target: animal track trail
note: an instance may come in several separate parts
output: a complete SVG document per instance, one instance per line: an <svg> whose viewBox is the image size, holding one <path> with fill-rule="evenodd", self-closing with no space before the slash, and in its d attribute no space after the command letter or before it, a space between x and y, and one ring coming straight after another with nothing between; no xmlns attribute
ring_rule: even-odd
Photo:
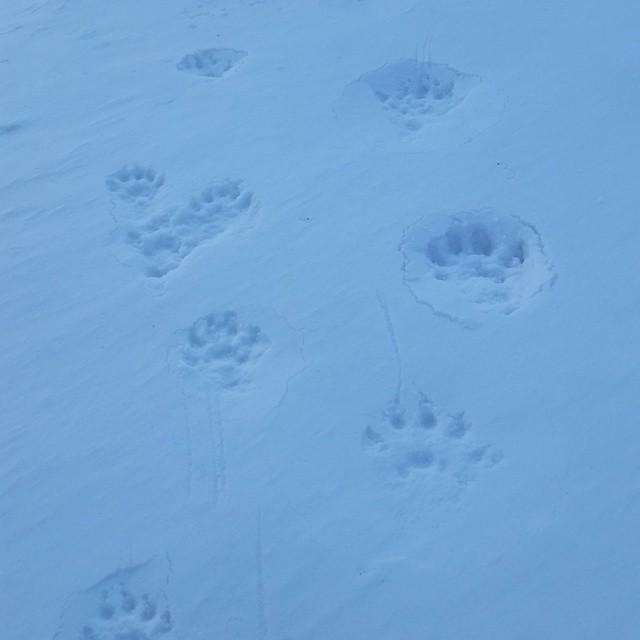
<svg viewBox="0 0 640 640"><path fill-rule="evenodd" d="M121 570L107 577L96 585L78 595L63 614L61 627L54 637L57 640L174 640L174 622L158 577L153 575L157 569L152 562L148 564Z"/></svg>
<svg viewBox="0 0 640 640"><path fill-rule="evenodd" d="M243 221L248 223L257 208L253 193L245 188L241 180L228 178L213 182L198 195L192 197L187 204L159 211L148 211L150 202L164 183L164 176L149 168L134 165L125 167L106 178L107 188L121 200L135 208L135 215L118 222L118 233L124 244L134 250L147 277L159 280L179 267L187 257L202 245L240 226Z"/></svg>
<svg viewBox="0 0 640 640"><path fill-rule="evenodd" d="M423 393L419 393L417 404L409 409L399 401L392 402L382 414L377 424L367 426L363 435L364 448L386 467L397 479L420 481L434 490L458 490L473 481L482 469L494 466L501 458L501 453L487 445L479 445L473 438L471 422L461 413L448 414L441 411Z"/></svg>
<svg viewBox="0 0 640 640"><path fill-rule="evenodd" d="M358 110L366 109L368 103L372 103L384 112L390 120L411 131L417 131L428 121L442 116L460 104L478 81L476 77L461 72L448 65L411 59L401 59L364 74L345 89L343 98Z"/></svg>
<svg viewBox="0 0 640 640"><path fill-rule="evenodd" d="M271 342L258 325L240 322L236 311L226 310L207 314L199 318L189 327L179 333L170 355L170 365L185 385L192 387L191 403L185 401L188 437L192 440L189 445L190 473L197 477L201 486L210 486L208 501L216 503L220 495L224 493L226 484L226 468L223 424L220 407L223 394L242 388L249 383L254 367L269 348ZM189 412L201 416L193 420L189 418ZM198 411L199 404L204 406Z"/></svg>
<svg viewBox="0 0 640 640"><path fill-rule="evenodd" d="M236 66L244 58L248 55L246 51L227 48L210 48L208 49L202 49L186 55L176 64L177 70L211 78L220 78Z"/></svg>
<svg viewBox="0 0 640 640"><path fill-rule="evenodd" d="M404 281L418 302L425 304L438 314L469 327L476 327L487 314L509 315L522 307L527 301L554 282L555 276L552 266L546 255L540 236L535 228L517 217L500 215L490 211L467 212L420 223L406 230L400 247L404 258L403 269Z"/></svg>
<svg viewBox="0 0 640 640"><path fill-rule="evenodd" d="M124 166L106 178L106 186L109 191L122 201L142 208L150 203L164 184L165 179L163 175L157 172L154 168L134 164Z"/></svg>

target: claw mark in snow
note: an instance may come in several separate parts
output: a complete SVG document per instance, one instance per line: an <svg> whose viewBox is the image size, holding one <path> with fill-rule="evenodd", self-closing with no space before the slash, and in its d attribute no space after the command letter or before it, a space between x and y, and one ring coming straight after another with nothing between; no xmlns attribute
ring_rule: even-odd
<svg viewBox="0 0 640 640"><path fill-rule="evenodd" d="M262 534L262 514L260 508L258 514L257 534L256 545L256 581L258 612L258 636L260 640L266 639L268 633L268 629L265 605L265 595L264 578L263 557Z"/></svg>
<svg viewBox="0 0 640 640"><path fill-rule="evenodd" d="M206 393L207 410L210 434L210 444L212 456L212 474L214 485L214 494L216 497L224 494L226 486L226 468L223 427L221 418L219 402L219 397L214 394L213 390L209 389ZM215 417L212 408L212 395L214 396L216 407Z"/></svg>
<svg viewBox="0 0 640 640"><path fill-rule="evenodd" d="M379 292L378 298L385 322L386 327L391 341L397 368L397 377L396 390L394 398L395 403L399 403L402 389L402 363L397 338L387 304L383 297Z"/></svg>

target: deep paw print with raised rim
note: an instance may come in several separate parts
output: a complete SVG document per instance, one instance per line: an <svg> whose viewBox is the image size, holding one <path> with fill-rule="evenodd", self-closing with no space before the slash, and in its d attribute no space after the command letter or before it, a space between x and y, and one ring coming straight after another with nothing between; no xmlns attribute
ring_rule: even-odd
<svg viewBox="0 0 640 640"><path fill-rule="evenodd" d="M408 409L398 401L394 401L382 414L377 424L366 426L363 436L364 447L400 479L419 477L427 481L463 485L473 480L481 468L494 466L501 459L501 454L488 445L478 444L473 437L471 423L462 412L450 414L438 410L425 394L420 393L416 405Z"/></svg>
<svg viewBox="0 0 640 640"><path fill-rule="evenodd" d="M84 626L80 638L84 640L172 640L174 626L170 612L166 607L161 607L147 594L136 595L124 587L103 589L95 616L92 622Z"/></svg>
<svg viewBox="0 0 640 640"><path fill-rule="evenodd" d="M442 116L462 102L473 86L478 82L478 78L461 72L448 65L415 59L400 59L368 72L347 88L347 94L351 93L352 88L364 87L388 115L392 119L410 130L419 130L428 118Z"/></svg>
<svg viewBox="0 0 640 640"><path fill-rule="evenodd" d="M106 178L106 185L108 190L124 202L140 206L145 206L150 203L164 184L164 175L158 172L154 168L133 164L124 166Z"/></svg>
<svg viewBox="0 0 640 640"><path fill-rule="evenodd" d="M417 300L429 306L435 311L451 318L473 326L489 313L509 315L554 281L555 277L552 266L546 255L540 236L533 226L514 216L501 215L491 211L479 211L439 217L416 224L405 232L401 247L404 258L403 270L405 281Z"/></svg>
<svg viewBox="0 0 640 640"><path fill-rule="evenodd" d="M179 349L179 365L183 374L196 374L202 378L210 381L220 388L225 389L236 387L247 378L251 368L269 347L269 340L256 324L241 324L235 311L224 311L217 313L210 313L198 319L183 334Z"/></svg>

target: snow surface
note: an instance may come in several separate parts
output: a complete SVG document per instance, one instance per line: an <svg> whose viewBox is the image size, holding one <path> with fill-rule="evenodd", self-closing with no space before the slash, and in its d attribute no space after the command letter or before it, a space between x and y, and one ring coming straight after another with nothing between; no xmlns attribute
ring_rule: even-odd
<svg viewBox="0 0 640 640"><path fill-rule="evenodd" d="M2 640L540 640L632 640L640 637L640 372L639 313L640 5L631 2L488 0L4 0L0 5L0 201L1 251L0 612Z"/></svg>

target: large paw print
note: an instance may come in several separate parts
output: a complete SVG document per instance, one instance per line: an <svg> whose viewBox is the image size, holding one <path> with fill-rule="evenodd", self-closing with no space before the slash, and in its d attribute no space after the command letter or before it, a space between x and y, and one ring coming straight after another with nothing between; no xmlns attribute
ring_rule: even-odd
<svg viewBox="0 0 640 640"><path fill-rule="evenodd" d="M463 100L477 79L446 65L414 59L401 59L369 72L360 77L353 85L363 85L390 117L408 129L415 130L419 129L427 118L442 115L456 106Z"/></svg>
<svg viewBox="0 0 640 640"><path fill-rule="evenodd" d="M406 282L418 301L428 304L435 310L454 318L474 322L480 314L492 311L508 315L516 310L527 300L553 281L552 268L544 252L541 239L534 228L521 220L511 216L500 216L491 212L477 212L461 214L415 226L406 233L402 245L405 262L403 268Z"/></svg>
<svg viewBox="0 0 640 640"><path fill-rule="evenodd" d="M237 386L248 377L250 369L269 347L269 341L258 326L250 324L243 325L238 322L237 314L232 310L219 313L211 313L200 318L185 332L179 349L180 365L183 373L195 373L211 381L221 389L229 389Z"/></svg>
<svg viewBox="0 0 640 640"><path fill-rule="evenodd" d="M196 51L185 56L176 65L178 70L192 73L212 78L217 78L222 76L234 67L247 55L246 51L231 49L211 48Z"/></svg>
<svg viewBox="0 0 640 640"><path fill-rule="evenodd" d="M100 601L93 621L83 627L81 638L85 640L169 640L173 637L172 631L174 626L169 609L161 608L148 594L142 594L138 597L121 585L102 590Z"/></svg>
<svg viewBox="0 0 640 640"><path fill-rule="evenodd" d="M475 444L471 432L472 426L463 413L449 414L441 413L425 395L421 393L416 407L411 412L398 402L394 402L384 411L378 424L366 426L363 438L365 448L388 466L398 478L421 477L426 481L437 482L445 481L457 485L463 485L474 479L479 468L494 466L502 456L489 446Z"/></svg>
<svg viewBox="0 0 640 640"><path fill-rule="evenodd" d="M135 164L133 165L126 165L106 178L106 185L108 190L125 202L139 206L146 206L155 196L164 183L164 176L151 167L145 167Z"/></svg>

